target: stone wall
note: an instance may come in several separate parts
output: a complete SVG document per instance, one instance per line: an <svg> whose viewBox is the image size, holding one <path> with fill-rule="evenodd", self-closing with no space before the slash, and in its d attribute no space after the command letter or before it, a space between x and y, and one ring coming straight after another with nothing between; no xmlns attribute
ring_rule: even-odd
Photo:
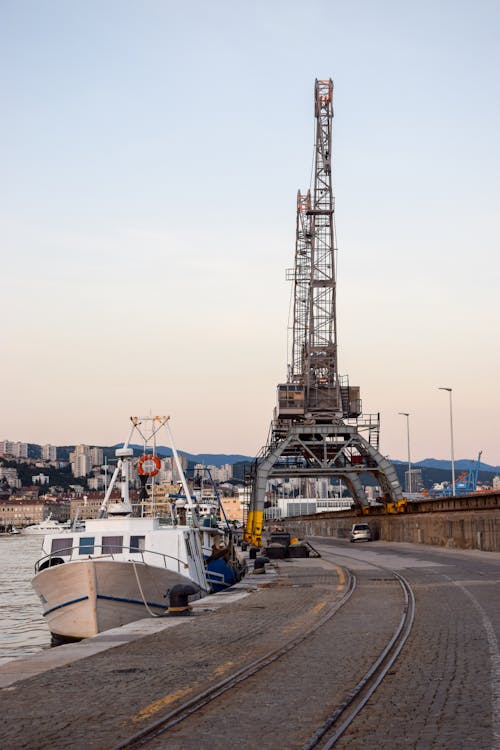
<svg viewBox="0 0 500 750"><path fill-rule="evenodd" d="M348 538L353 523L366 521L371 527L375 537L385 541L404 542L423 544L461 549L475 549L500 552L500 510L495 508L486 510L462 510L423 512L395 515L383 514L371 516L357 516L351 513L324 513L313 516L280 520L280 526L286 527L292 534L300 537L321 536L337 538Z"/></svg>

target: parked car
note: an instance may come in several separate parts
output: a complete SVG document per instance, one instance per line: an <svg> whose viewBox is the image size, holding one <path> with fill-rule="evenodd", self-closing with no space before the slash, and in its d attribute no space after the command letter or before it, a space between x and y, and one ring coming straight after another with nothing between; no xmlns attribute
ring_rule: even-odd
<svg viewBox="0 0 500 750"><path fill-rule="evenodd" d="M370 528L367 523L357 523L352 526L352 529L350 535L350 542L353 543L356 541L372 541L373 536Z"/></svg>

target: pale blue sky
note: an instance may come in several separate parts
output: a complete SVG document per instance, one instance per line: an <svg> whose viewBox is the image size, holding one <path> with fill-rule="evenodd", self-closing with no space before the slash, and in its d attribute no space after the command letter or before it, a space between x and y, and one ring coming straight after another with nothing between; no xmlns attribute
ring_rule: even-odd
<svg viewBox="0 0 500 750"><path fill-rule="evenodd" d="M406 424L399 411L411 412L412 459L449 456L448 399L438 386L453 386L456 458L473 458L482 449L484 461L499 464L499 268L500 3L496 0L423 2L399 0L211 2L4 0L0 3L0 93L2 97L0 227L2 254L1 344L4 357L0 438L56 443L112 443L124 438L130 413L171 413L178 447L190 451L255 453L266 440L277 385L286 375L286 338L290 289L284 271L293 264L296 190L309 187L313 142L313 87L315 78L334 78L334 174L339 252L338 321L340 370L362 389L365 411L382 413L382 451L394 458L406 459Z"/></svg>

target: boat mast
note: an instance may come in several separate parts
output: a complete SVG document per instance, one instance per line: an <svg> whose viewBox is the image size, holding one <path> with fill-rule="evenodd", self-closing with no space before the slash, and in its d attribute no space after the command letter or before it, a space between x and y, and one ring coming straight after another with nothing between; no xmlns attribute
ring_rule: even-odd
<svg viewBox="0 0 500 750"><path fill-rule="evenodd" d="M135 429L143 436L139 426L144 421L159 422L148 439L154 438L163 425L167 431L174 459L186 499L186 507L191 510L194 526L199 526L199 521L195 503L193 503L175 444L169 422L170 416L160 416L150 417L131 417L132 425L130 432L122 448L116 450L116 455L119 459L99 510L98 518L103 518L112 492L120 472L123 478L121 494L123 503L129 505L130 464L130 460L133 456L133 449L128 448Z"/></svg>

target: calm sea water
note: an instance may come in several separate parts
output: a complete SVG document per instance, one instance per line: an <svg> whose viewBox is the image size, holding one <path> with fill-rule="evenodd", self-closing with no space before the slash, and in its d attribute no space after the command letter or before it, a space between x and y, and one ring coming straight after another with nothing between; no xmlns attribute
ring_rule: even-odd
<svg viewBox="0 0 500 750"><path fill-rule="evenodd" d="M23 657L33 654L50 647L50 635L49 630L41 615L41 606L37 596L31 587L31 580L34 574L34 563L42 556L41 547L43 536L0 536L0 665L14 658Z"/></svg>

